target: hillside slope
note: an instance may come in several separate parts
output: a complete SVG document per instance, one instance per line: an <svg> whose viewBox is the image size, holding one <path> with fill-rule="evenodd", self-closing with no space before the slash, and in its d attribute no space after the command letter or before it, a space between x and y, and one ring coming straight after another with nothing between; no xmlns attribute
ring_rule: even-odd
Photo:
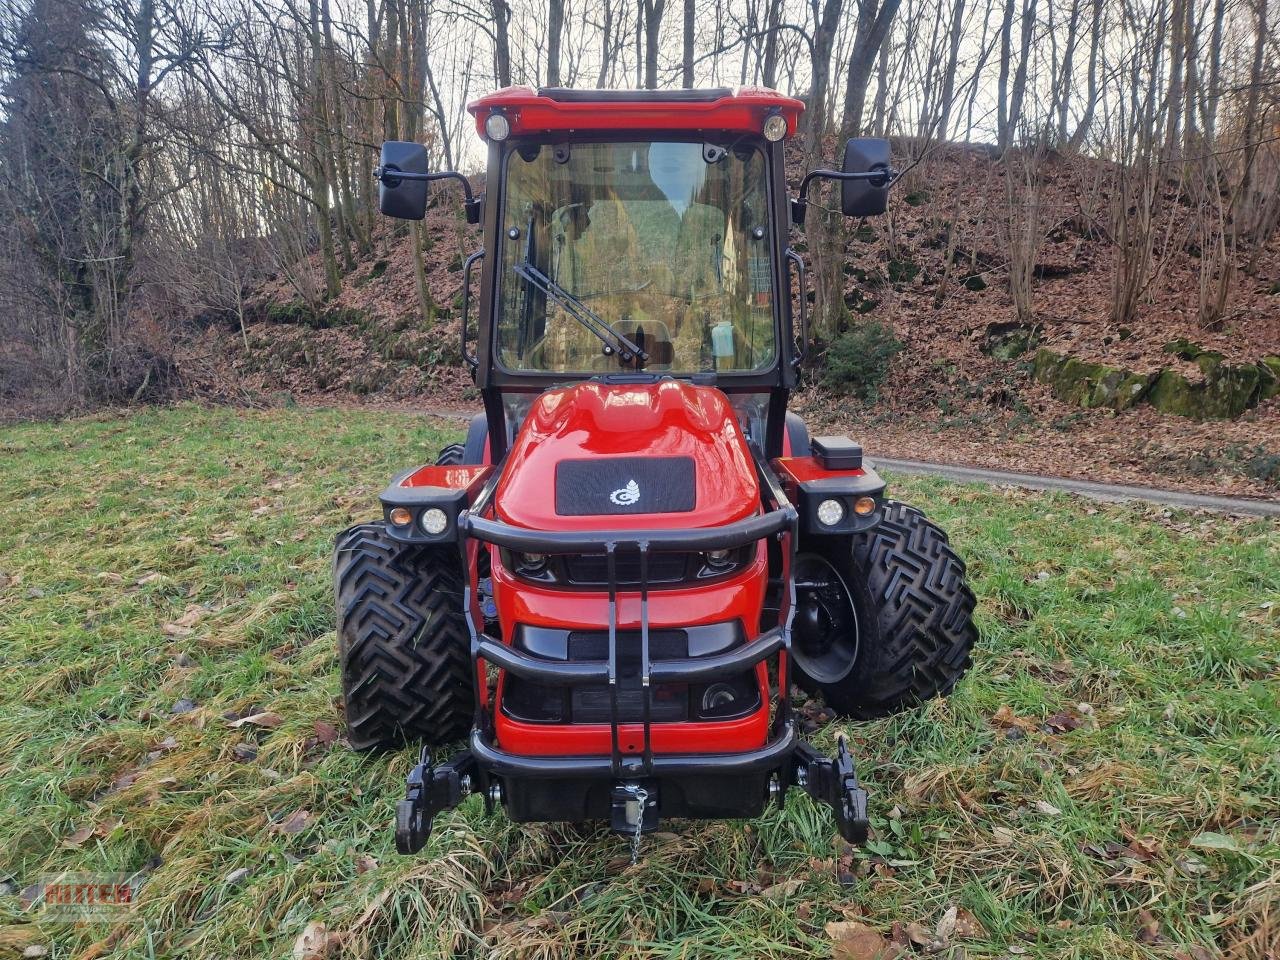
<svg viewBox="0 0 1280 960"><path fill-rule="evenodd" d="M1124 326L1111 321L1113 243L1109 239L1107 169L1093 160L1052 156L1043 164L1039 197L1027 194L1019 159L996 163L983 147L949 146L913 169L898 189L889 216L848 231L845 298L853 321L881 320L904 342L875 403L861 403L809 386L796 404L813 421L859 436L870 451L893 455L1271 497L1280 489L1280 398L1262 399L1234 420L1199 421L1160 412L1144 402L1118 412L1065 402L1063 385L1040 383L1032 374L1037 349L1122 371L1150 381L1163 369L1196 387L1206 376L1194 350L1170 353L1169 343L1182 340L1230 365L1255 365L1280 350L1280 243L1274 242L1238 280L1220 325L1211 331L1199 324L1200 265L1187 216L1173 216L1134 319ZM189 347L186 372L201 394L242 402L474 406L474 395L460 359L458 322L462 260L479 245L478 228L466 226L451 195L441 190L426 222L426 277L437 314L431 323L422 322L408 231L384 223L373 252L345 276L341 295L319 312L304 307L288 279L280 275L251 293L246 329L209 328ZM1009 237L1025 229L1034 216L1034 234L1045 238L1035 257L1031 327L1020 331L1008 281ZM1178 214L1180 199L1170 192L1168 206Z"/></svg>

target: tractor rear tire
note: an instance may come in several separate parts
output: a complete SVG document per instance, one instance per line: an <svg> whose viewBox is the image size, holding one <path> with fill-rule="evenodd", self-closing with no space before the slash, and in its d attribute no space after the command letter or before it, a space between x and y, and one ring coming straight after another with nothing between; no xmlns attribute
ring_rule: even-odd
<svg viewBox="0 0 1280 960"><path fill-rule="evenodd" d="M842 639L851 661L830 672L830 656L822 662L829 670L824 679L812 677L796 662L796 683L811 694L821 692L827 705L841 715L858 720L886 716L950 692L971 664L970 655L978 637L972 617L976 600L965 579L966 566L949 544L947 535L915 508L896 501L886 501L881 522L867 532L821 549L820 561L810 561L811 568L825 564L839 574L844 597L851 603L854 621ZM802 614L804 595L798 597L797 616Z"/></svg>
<svg viewBox="0 0 1280 960"><path fill-rule="evenodd" d="M390 538L380 522L352 526L337 537L333 559L337 612L337 631L349 741L356 750L393 747L407 740L439 745L464 737L471 725L474 696L468 632L462 610L462 573L459 559L446 549L400 543Z"/></svg>

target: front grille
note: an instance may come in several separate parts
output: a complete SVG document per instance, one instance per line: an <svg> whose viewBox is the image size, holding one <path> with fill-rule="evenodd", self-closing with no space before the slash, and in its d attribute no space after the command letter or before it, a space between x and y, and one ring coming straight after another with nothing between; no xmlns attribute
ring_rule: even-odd
<svg viewBox="0 0 1280 960"><path fill-rule="evenodd" d="M550 555L539 560L536 566L525 563L523 555L510 551L502 551L502 565L524 579L545 584L599 589L608 587L608 557L602 554ZM726 577L739 572L756 557L756 548L754 544L730 551L728 558L714 565L703 554L696 552L656 552L648 554L647 581L650 587L668 587L688 582L702 582ZM633 550L618 550L614 557L616 584L619 588L637 588L640 584L640 554Z"/></svg>
<svg viewBox="0 0 1280 960"><path fill-rule="evenodd" d="M610 697L608 685L587 685L568 688L535 683L507 674L501 705L506 714L518 720L548 723L609 723ZM548 659L599 662L608 660L608 631L599 630L558 631L543 627L536 631L518 628L516 646ZM742 643L741 630L726 623L682 629L651 629L649 647L651 661L715 654ZM644 699L640 670L640 631L622 630L617 632L618 720L623 724L643 721ZM708 684L654 684L649 691L650 721L671 722L714 718L700 710ZM738 694L736 703L726 711L713 715L715 720L744 715L760 707L760 696L754 671L726 679Z"/></svg>
<svg viewBox="0 0 1280 960"><path fill-rule="evenodd" d="M608 562L606 557L601 555L579 555L563 557L566 580L569 584L580 586L608 586ZM699 555L684 553L654 553L649 556L647 572L649 583L676 583L687 579L691 563L699 559ZM620 586L634 586L640 583L640 559L638 553L620 553L616 554L615 565L617 581Z"/></svg>

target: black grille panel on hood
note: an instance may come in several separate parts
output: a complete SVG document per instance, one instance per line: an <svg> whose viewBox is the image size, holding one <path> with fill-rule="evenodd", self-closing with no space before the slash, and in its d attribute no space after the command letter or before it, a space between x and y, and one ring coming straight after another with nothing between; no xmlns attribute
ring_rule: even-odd
<svg viewBox="0 0 1280 960"><path fill-rule="evenodd" d="M693 511L696 499L695 466L692 457L608 457L560 461L556 467L555 491L556 513L565 516L643 514Z"/></svg>

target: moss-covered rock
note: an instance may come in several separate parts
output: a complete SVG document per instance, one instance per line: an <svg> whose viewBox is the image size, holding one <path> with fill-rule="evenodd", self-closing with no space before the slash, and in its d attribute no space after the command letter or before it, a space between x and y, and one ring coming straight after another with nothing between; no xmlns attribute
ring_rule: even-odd
<svg viewBox="0 0 1280 960"><path fill-rule="evenodd" d="M1153 385L1148 395L1149 402L1162 412L1198 419L1230 419L1238 416L1251 406L1254 401L1261 377L1260 368L1252 365L1238 366L1227 365L1216 355L1201 354L1196 361L1204 374L1204 382L1194 383L1176 371L1165 370Z"/></svg>
<svg viewBox="0 0 1280 960"><path fill-rule="evenodd" d="M1094 387L1090 402L1085 406L1106 407L1119 411L1128 409L1144 399L1159 374L1140 374L1125 370L1117 370L1112 368L1103 376Z"/></svg>
<svg viewBox="0 0 1280 960"><path fill-rule="evenodd" d="M1264 356L1258 365L1259 373L1259 387L1258 400L1265 400L1280 394L1280 356L1270 355L1272 356Z"/></svg>
<svg viewBox="0 0 1280 960"><path fill-rule="evenodd" d="M1088 408L1105 407L1119 411L1127 409L1142 401L1148 402L1162 412L1202 420L1236 418L1260 400L1280 394L1280 356L1267 356L1260 363L1235 366L1225 363L1222 354L1201 349L1193 344L1195 352L1194 361L1203 374L1203 381L1190 380L1177 370L1166 369L1154 374L1142 374L1064 356L1046 348L1037 351L1032 366L1033 378L1049 386L1055 397L1065 402ZM1179 356L1188 351L1179 345Z"/></svg>
<svg viewBox="0 0 1280 960"><path fill-rule="evenodd" d="M1203 348L1186 338L1177 338L1163 345L1163 351L1184 360L1194 361L1204 352Z"/></svg>
<svg viewBox="0 0 1280 960"><path fill-rule="evenodd" d="M1029 351L1039 337L1037 328L1016 322L994 322L987 325L984 341L981 348L983 352L995 358L1008 361L1016 359Z"/></svg>
<svg viewBox="0 0 1280 960"><path fill-rule="evenodd" d="M1097 363L1086 362L1073 357L1059 355L1045 347L1036 353L1032 371L1035 379L1050 386L1054 396L1065 402L1088 408L1105 407L1119 411L1128 409L1143 399L1156 379L1157 374L1142 374Z"/></svg>

